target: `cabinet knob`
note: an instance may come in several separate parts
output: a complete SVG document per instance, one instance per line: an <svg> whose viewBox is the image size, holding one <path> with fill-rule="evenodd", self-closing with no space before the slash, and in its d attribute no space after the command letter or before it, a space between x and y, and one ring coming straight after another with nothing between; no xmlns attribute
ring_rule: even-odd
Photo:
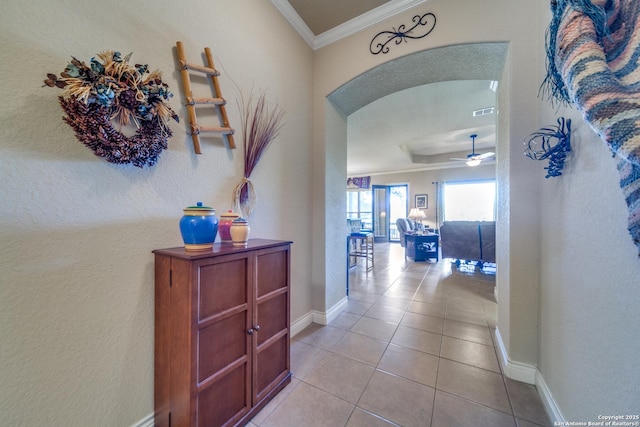
<svg viewBox="0 0 640 427"><path fill-rule="evenodd" d="M252 335L254 331L254 330L255 329L251 328L247 330L247 334Z"/></svg>
<svg viewBox="0 0 640 427"><path fill-rule="evenodd" d="M253 329L257 332L258 331L260 330L260 326L259 325L255 325Z"/></svg>

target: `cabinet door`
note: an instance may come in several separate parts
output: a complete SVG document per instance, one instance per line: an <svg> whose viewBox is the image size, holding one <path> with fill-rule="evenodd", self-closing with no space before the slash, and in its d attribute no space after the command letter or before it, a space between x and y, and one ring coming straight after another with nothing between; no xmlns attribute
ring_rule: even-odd
<svg viewBox="0 0 640 427"><path fill-rule="evenodd" d="M253 389L253 399L254 405L259 401L281 381L288 375L290 369L289 342L290 337L289 328L289 270L290 256L289 245L256 251L255 282L256 303L254 315L254 327L256 331L253 336L255 348L254 356Z"/></svg>
<svg viewBox="0 0 640 427"><path fill-rule="evenodd" d="M198 426L215 426L232 425L251 409L251 359L250 355L251 337L247 332L251 327L253 292L251 285L253 278L253 260L249 253L207 259L198 263L194 273L198 277L196 317L197 342L196 409Z"/></svg>

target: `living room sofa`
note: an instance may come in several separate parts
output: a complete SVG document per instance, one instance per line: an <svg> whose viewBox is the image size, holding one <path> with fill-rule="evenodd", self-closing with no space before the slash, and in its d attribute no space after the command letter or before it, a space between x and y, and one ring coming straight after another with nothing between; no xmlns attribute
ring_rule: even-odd
<svg viewBox="0 0 640 427"><path fill-rule="evenodd" d="M495 221L445 221L440 228L441 252L442 258L450 258L458 260L475 261L482 263L495 263Z"/></svg>

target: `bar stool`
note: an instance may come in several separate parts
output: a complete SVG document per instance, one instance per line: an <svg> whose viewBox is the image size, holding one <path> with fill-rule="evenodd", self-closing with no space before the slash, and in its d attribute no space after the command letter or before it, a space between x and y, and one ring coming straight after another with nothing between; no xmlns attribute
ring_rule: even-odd
<svg viewBox="0 0 640 427"><path fill-rule="evenodd" d="M354 263L348 265L357 265L357 258L365 258L365 263L366 271L371 270L374 266L374 240L373 233L361 233L351 233L349 237L349 250L348 255L350 259L354 257Z"/></svg>

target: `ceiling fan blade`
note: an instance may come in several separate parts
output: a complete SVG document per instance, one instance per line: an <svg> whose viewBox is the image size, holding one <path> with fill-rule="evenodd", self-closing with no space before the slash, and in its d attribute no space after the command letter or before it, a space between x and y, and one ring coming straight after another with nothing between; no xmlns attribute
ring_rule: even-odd
<svg viewBox="0 0 640 427"><path fill-rule="evenodd" d="M476 156L473 158L480 159L484 159L495 156L495 153L491 152L485 152L487 153L483 153Z"/></svg>
<svg viewBox="0 0 640 427"><path fill-rule="evenodd" d="M466 158L450 158L450 160L461 161L466 161L470 159Z"/></svg>

